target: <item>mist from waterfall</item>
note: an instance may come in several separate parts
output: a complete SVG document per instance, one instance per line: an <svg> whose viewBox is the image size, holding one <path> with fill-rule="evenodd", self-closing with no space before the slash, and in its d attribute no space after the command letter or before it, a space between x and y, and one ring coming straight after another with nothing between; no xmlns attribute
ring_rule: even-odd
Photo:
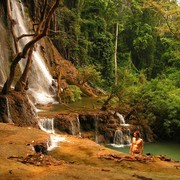
<svg viewBox="0 0 180 180"><path fill-rule="evenodd" d="M43 58L40 52L40 47L38 43L35 45L36 47L32 57L33 61L31 66L31 70L29 73L28 79L29 85L29 89L27 92L33 96L35 100L35 103L42 104L46 104L54 102L53 95L55 91L52 86L52 82L53 80L47 68ZM27 27L29 27L31 23L30 19L27 17L25 17L25 14L22 2L20 1L15 0L11 0L12 10L12 15L16 22L15 29L15 31L18 37L19 36L25 34L31 34L35 33L33 31L28 29ZM19 40L19 44L21 49L22 50L25 44L29 42L32 38L30 37L25 37ZM20 62L20 66L22 73L24 69L26 64L26 59L22 59Z"/></svg>

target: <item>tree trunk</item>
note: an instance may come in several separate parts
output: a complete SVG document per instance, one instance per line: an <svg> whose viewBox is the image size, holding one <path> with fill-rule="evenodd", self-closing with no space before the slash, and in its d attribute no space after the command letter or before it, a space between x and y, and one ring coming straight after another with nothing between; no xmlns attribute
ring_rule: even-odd
<svg viewBox="0 0 180 180"><path fill-rule="evenodd" d="M116 25L116 34L115 47L114 58L115 70L114 68L115 72L115 85L117 85L117 52L118 38L118 22Z"/></svg>
<svg viewBox="0 0 180 180"><path fill-rule="evenodd" d="M109 102L113 97L113 93L110 94L110 95L104 103L101 108L101 110L105 111L106 109L107 111L107 107L109 103Z"/></svg>
<svg viewBox="0 0 180 180"><path fill-rule="evenodd" d="M23 91L27 85L28 73L29 73L32 62L32 55L34 47L35 46L31 47L28 53L28 57L26 66L23 72L23 73L20 78L17 82L15 86L15 91Z"/></svg>

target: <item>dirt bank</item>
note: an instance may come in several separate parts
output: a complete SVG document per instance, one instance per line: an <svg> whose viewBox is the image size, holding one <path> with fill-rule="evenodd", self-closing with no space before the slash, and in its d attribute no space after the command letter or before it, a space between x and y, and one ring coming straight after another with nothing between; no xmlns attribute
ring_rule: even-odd
<svg viewBox="0 0 180 180"><path fill-rule="evenodd" d="M125 154L108 149L93 142L85 138L69 136L65 135L65 141L61 142L59 147L45 155L44 155L49 162L41 165L36 165L23 162L21 160L29 155L35 155L32 149L32 145L36 142L45 141L49 136L49 135L37 129L29 127L19 127L0 123L0 147L1 151L0 156L0 179L41 179L45 180L56 179L68 179L66 180L77 179L87 180L94 179L115 179L132 179L167 179L179 179L180 175L180 163L163 161L158 157L149 157L145 156L135 158Z"/></svg>

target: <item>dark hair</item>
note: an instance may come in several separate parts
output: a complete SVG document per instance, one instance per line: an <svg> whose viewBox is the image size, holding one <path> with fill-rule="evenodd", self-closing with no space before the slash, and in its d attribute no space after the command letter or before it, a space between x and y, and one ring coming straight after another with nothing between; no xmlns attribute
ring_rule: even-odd
<svg viewBox="0 0 180 180"><path fill-rule="evenodd" d="M141 133L138 131L133 132L136 133L138 137L141 137Z"/></svg>

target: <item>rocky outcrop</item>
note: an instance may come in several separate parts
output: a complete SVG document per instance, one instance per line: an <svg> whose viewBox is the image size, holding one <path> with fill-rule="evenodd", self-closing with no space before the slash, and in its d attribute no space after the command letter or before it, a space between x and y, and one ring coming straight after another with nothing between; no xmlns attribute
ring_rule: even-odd
<svg viewBox="0 0 180 180"><path fill-rule="evenodd" d="M119 123L119 119L113 113L105 111L100 111L95 113L91 112L72 113L66 114L59 114L54 117L54 126L57 134L58 133L65 133L91 139L92 140L100 144L114 143L114 137L117 130L121 131L124 133L128 133L132 136L134 131L138 129L141 133L143 139L148 142L152 142L153 140L153 134L149 127L146 125L147 126L129 124L128 126L125 126Z"/></svg>
<svg viewBox="0 0 180 180"><path fill-rule="evenodd" d="M9 123L13 123L19 126L37 126L37 122L36 117L37 116L36 112L28 98L26 94L27 93L21 93L13 91L6 95L0 95L0 110L1 108L0 115L0 122Z"/></svg>

